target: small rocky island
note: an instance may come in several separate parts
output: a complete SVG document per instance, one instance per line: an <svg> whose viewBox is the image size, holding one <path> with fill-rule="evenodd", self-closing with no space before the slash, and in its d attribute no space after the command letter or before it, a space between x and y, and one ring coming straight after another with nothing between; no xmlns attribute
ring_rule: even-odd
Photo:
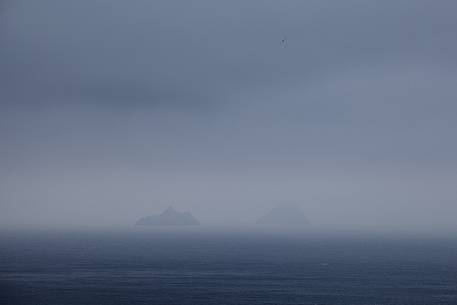
<svg viewBox="0 0 457 305"><path fill-rule="evenodd" d="M188 212L181 212L177 211L171 206L170 206L159 215L149 216L141 218L136 222L136 225L141 226L179 226L196 225L200 225L200 223L193 215Z"/></svg>
<svg viewBox="0 0 457 305"><path fill-rule="evenodd" d="M299 206L291 204L285 205L280 205L274 208L265 215L260 218L256 223L260 225L277 226L302 226L308 224L308 222L303 212Z"/></svg>

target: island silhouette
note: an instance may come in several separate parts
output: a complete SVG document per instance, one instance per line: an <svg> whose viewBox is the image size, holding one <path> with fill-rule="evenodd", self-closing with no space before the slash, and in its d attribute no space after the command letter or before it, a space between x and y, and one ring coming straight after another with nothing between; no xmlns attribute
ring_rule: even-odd
<svg viewBox="0 0 457 305"><path fill-rule="evenodd" d="M157 215L149 216L141 218L136 222L136 225L141 226L179 226L196 225L200 225L200 222L189 212L180 212L176 210L171 206L170 206L161 213L162 214Z"/></svg>

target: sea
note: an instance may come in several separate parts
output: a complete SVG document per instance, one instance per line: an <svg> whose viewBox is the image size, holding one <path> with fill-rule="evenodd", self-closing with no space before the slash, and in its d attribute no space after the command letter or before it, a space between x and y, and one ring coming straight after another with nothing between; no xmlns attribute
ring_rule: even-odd
<svg viewBox="0 0 457 305"><path fill-rule="evenodd" d="M132 305L136 304L171 305L261 305L299 304L326 305L412 305L457 304L457 238L449 237L384 234L312 234L304 232L244 231L181 228L177 229L134 228L126 230L80 230L0 231L0 305Z"/></svg>

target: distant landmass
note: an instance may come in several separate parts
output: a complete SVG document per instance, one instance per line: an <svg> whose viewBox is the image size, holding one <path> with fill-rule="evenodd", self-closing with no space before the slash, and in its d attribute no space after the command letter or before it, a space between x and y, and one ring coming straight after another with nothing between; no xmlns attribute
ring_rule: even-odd
<svg viewBox="0 0 457 305"><path fill-rule="evenodd" d="M159 215L150 216L144 217L140 219L136 222L136 225L143 226L179 226L196 225L200 225L200 223L191 213L187 212L181 212L177 211L171 206L164 211Z"/></svg>
<svg viewBox="0 0 457 305"><path fill-rule="evenodd" d="M308 222L301 208L297 205L280 205L275 207L265 215L260 218L256 223L260 225L283 226L300 226L308 224Z"/></svg>

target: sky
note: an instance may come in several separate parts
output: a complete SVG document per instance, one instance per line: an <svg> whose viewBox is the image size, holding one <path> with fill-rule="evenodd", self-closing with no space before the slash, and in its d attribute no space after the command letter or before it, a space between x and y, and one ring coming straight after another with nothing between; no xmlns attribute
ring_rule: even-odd
<svg viewBox="0 0 457 305"><path fill-rule="evenodd" d="M275 205L286 203L300 204L312 226L338 230L342 228L456 232L457 198L457 27L457 2L453 0L346 0L275 1L271 0L122 1L118 0L2 0L0 6L0 227L95 225L129 226L142 216L158 213L171 204L177 209L190 211L205 224L243 225L253 223Z"/></svg>

